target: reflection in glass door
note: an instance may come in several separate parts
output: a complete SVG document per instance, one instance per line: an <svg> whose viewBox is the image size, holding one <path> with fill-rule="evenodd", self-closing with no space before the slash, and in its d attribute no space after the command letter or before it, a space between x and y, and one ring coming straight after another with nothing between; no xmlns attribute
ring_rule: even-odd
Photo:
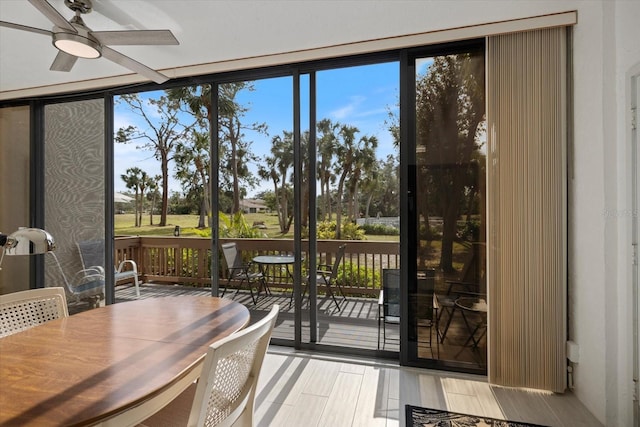
<svg viewBox="0 0 640 427"><path fill-rule="evenodd" d="M409 188L415 195L410 216L409 247L414 250L415 264L409 266L408 313L409 320L407 341L411 359L416 363L428 363L462 369L482 371L486 370L486 322L487 316L485 271L486 199L485 176L485 129L484 58L482 46L449 54L414 58L415 140L415 167L409 175Z"/></svg>
<svg viewBox="0 0 640 427"><path fill-rule="evenodd" d="M78 298L77 294L69 291L73 286L82 284L86 277L77 274L84 269L77 246L80 241L105 242L105 168L104 99L95 99L46 105L44 111L44 157L45 171L44 184L45 228L55 239L56 251L45 256L45 286L67 286L69 302L75 302Z"/></svg>

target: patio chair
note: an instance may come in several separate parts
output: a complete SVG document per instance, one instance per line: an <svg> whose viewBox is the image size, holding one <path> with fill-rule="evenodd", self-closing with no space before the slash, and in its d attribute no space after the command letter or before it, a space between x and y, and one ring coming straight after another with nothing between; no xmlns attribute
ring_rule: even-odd
<svg viewBox="0 0 640 427"><path fill-rule="evenodd" d="M0 295L0 338L4 337L52 320L64 317L68 317L68 311L66 297L64 288L60 287L52 287L48 288L40 288L16 292L4 295Z"/></svg>
<svg viewBox="0 0 640 427"><path fill-rule="evenodd" d="M346 295L345 295L339 282L337 279L339 268L345 253L346 244L344 244L339 246L333 264L321 264L317 265L316 276L316 284L325 286L326 294L331 297L337 308L338 313L341 309L341 303L347 301ZM336 287L342 297L341 301L339 303L333 290L333 287ZM307 283L303 295L303 299L308 289L311 278L307 276Z"/></svg>
<svg viewBox="0 0 640 427"><path fill-rule="evenodd" d="M392 324L398 326L400 323L400 269L382 269L382 289L380 292L378 304L378 349L380 349L380 332L382 328L382 349L386 343L386 325Z"/></svg>
<svg viewBox="0 0 640 427"><path fill-rule="evenodd" d="M70 280L66 276L58 259L54 252L48 253L54 258L64 282L68 292L67 296L71 298L71 300L88 302L91 308L98 307L105 296L105 284L104 269L98 266L80 270L75 273Z"/></svg>
<svg viewBox="0 0 640 427"><path fill-rule="evenodd" d="M436 323L438 327L436 332L439 336L440 343L444 343L449 328L458 310L455 302L459 297L474 296L484 296L485 294L480 292L480 285L479 281L483 277L478 278L477 266L478 258L475 245L468 255L463 266L458 280L446 280L446 289L444 294L436 294L436 301L438 309ZM446 316L446 322L443 331L440 331L439 326L443 321L443 316Z"/></svg>
<svg viewBox="0 0 640 427"><path fill-rule="evenodd" d="M265 279L263 273L259 271L255 271L254 263L250 262L246 263L243 261L241 252L237 248L237 244L234 242L222 244L221 246L227 266L228 278L226 285L221 295L222 298L230 284L231 280L239 280L240 282L234 295L234 299L245 282L247 283L254 306L256 303L256 298L254 296L252 287L253 283L260 282L261 286L266 288ZM260 291L260 286L257 288L258 296Z"/></svg>
<svg viewBox="0 0 640 427"><path fill-rule="evenodd" d="M98 240L94 241L82 241L77 243L78 250L84 270L92 268L104 269L105 259L104 240ZM115 285L119 285L133 282L136 292L136 296L140 297L139 283L137 265L134 260L125 260L119 263L117 270L114 266L114 279Z"/></svg>
<svg viewBox="0 0 640 427"><path fill-rule="evenodd" d="M205 357L201 376L197 383L190 386L183 393L154 415L141 423L141 426L151 427L172 425L193 426L255 426L253 418L258 379L280 307L276 303L267 316L245 329L231 335L211 345Z"/></svg>
<svg viewBox="0 0 640 427"><path fill-rule="evenodd" d="M415 300L415 308L416 330L417 331L416 342L420 345L424 343L428 343L428 347L432 349L432 343L433 328L436 323L437 317L437 311L434 306L435 278L435 269L429 269L427 270L421 270L417 272L417 292ZM421 334L420 330L428 329L428 334ZM439 358L439 342L436 335L437 349Z"/></svg>

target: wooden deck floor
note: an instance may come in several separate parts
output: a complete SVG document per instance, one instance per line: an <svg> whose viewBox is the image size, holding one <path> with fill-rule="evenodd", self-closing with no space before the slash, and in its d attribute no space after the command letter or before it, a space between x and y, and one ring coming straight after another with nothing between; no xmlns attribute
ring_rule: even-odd
<svg viewBox="0 0 640 427"><path fill-rule="evenodd" d="M332 300L320 295L318 309L318 324L317 339L318 344L368 350L378 350L378 308L377 299L351 297L341 305L342 309L338 312ZM455 317L443 343L437 342L435 328L419 328L419 356L425 358L445 360L464 366L483 369L486 365L485 347L475 350L464 344L468 334L461 319ZM276 292L268 296L261 294L255 306L248 291L241 291L236 295L234 290L230 290L225 296L245 305L250 310L252 323L267 314L273 304L280 304L280 312L273 334L273 338L294 341L294 310L290 303L290 294L281 294ZM141 298L186 295L210 295L210 288L197 288L177 285L157 284L141 284ZM385 325L386 340L380 339L380 346L385 350L395 352L399 351L399 329L397 325ZM136 300L135 289L131 286L119 286L116 290L116 303ZM308 300L304 301L302 315L303 320L302 331L302 342L309 342ZM69 306L70 314L89 308L84 304L74 303Z"/></svg>

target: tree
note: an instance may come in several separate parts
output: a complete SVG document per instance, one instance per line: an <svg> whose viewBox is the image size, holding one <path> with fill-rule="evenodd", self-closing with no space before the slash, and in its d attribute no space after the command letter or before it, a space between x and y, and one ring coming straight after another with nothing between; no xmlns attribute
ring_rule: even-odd
<svg viewBox="0 0 640 427"><path fill-rule="evenodd" d="M358 154L356 155L351 174L347 187L348 195L348 205L349 209L348 214L349 219L354 221L360 216L359 199L358 195L361 184L365 187L373 185L377 178L376 170L378 165L376 156L377 140L376 136L366 137L361 137L361 143Z"/></svg>
<svg viewBox="0 0 640 427"><path fill-rule="evenodd" d="M121 178L125 183L128 189L134 190L135 219L134 226L137 227L141 227L141 222L139 214L142 210L142 195L140 195L140 184L142 177L143 171L139 168L134 167L126 169L126 174L122 174Z"/></svg>
<svg viewBox="0 0 640 427"><path fill-rule="evenodd" d="M258 173L260 177L266 180L271 180L274 186L274 192L277 201L276 208L281 233L288 233L293 217L290 213L289 196L291 192L289 170L293 165L293 132L283 131L283 136L276 136L272 138L271 155L264 158L264 164L259 166Z"/></svg>
<svg viewBox="0 0 640 427"><path fill-rule="evenodd" d="M366 198L365 205L367 206L365 216L369 217L369 213L376 215L387 216L399 216L399 166L398 157L389 154L386 159L381 161L375 172L376 179L372 178L371 187L367 186L366 189L371 188L371 194ZM367 183L364 180L363 184Z"/></svg>
<svg viewBox="0 0 640 427"><path fill-rule="evenodd" d="M156 175L152 178L150 178L148 188L149 186L149 191L148 198L151 202L151 206L149 214L150 216L150 225L153 225L153 217L155 209L156 203L159 194L158 190L159 188L159 184L163 178L159 175Z"/></svg>
<svg viewBox="0 0 640 427"><path fill-rule="evenodd" d="M155 158L160 161L162 178L162 202L160 226L165 226L167 220L169 163L173 158L175 147L178 142L184 140L195 125L196 121L187 124L183 124L179 102L164 95L157 98L148 98L144 100L137 94L126 94L119 97L117 102L127 104L132 112L143 119L147 128L141 129L136 126L131 125L118 129L115 139L117 143L129 143L136 140L143 140L144 144L135 148L153 151Z"/></svg>
<svg viewBox="0 0 640 427"><path fill-rule="evenodd" d="M240 198L247 191L240 188L242 184L252 187L256 186L256 179L251 174L248 167L249 162L258 161L250 150L251 142L245 141L243 131L250 130L266 134L266 125L257 123L247 125L242 122L242 118L248 109L237 102L236 97L243 90L254 91L252 82L237 82L224 84L219 86L218 97L219 153L220 163L219 167L222 173L220 177L221 197L226 198L226 190L231 189L232 207L231 212L239 211ZM185 107L184 111L189 111L198 121L203 133L208 132L210 128L210 124L215 118L211 98L211 85L206 85L181 87L168 90L169 97ZM208 186L202 186L202 192L209 192ZM208 196L203 196L203 200L208 200ZM206 206L209 212L213 208Z"/></svg>
<svg viewBox="0 0 640 427"><path fill-rule="evenodd" d="M220 142L228 146L228 150L224 150L224 158L220 158L224 167L231 172L231 185L233 197L232 213L238 212L240 208L240 199L241 195L240 186L241 181L253 188L257 183L256 179L251 174L248 168L249 162L257 162L258 158L250 151L251 142L244 139L244 131L249 130L266 134L267 128L266 124L255 123L248 125L242 123L242 119L248 108L238 103L236 99L239 92L243 90L253 91L254 87L251 82L237 82L223 84L219 86L220 109L218 118L219 122Z"/></svg>
<svg viewBox="0 0 640 427"><path fill-rule="evenodd" d="M480 146L477 141L477 136L484 122L484 62L482 54L462 54L435 57L427 73L417 79L416 85L417 121L417 164L422 166L417 170L418 193L426 196L418 198L418 210L427 225L430 212L438 213L443 219L442 243L440 267L445 272L453 272L453 243L456 237L457 223L466 197L474 197L478 190L472 188L471 182L479 172L478 163L471 161L478 156Z"/></svg>
<svg viewBox="0 0 640 427"><path fill-rule="evenodd" d="M336 178L332 169L333 160L336 150L337 139L336 133L340 125L332 123L330 119L322 119L316 124L318 136L317 141L318 156L317 167L317 176L320 183L321 217L324 220L330 221L332 216L331 205L331 196L330 185L335 182Z"/></svg>
<svg viewBox="0 0 640 427"><path fill-rule="evenodd" d="M353 206L351 200L355 195L351 192L357 190L357 181L361 172L358 168L365 167L369 164L372 157L375 159L375 150L377 146L377 138L374 136L364 136L358 139L356 135L359 131L357 127L346 125L342 125L337 135L336 160L334 164L334 170L338 177L337 198L338 202L342 201L346 182L348 177L354 185L349 187L349 196L348 205ZM336 238L341 239L341 231L342 209L337 209L336 214ZM362 158L366 160L359 160Z"/></svg>
<svg viewBox="0 0 640 427"><path fill-rule="evenodd" d="M210 182L210 142L209 133L195 130L191 132L191 137L179 143L176 147L174 158L176 169L175 177L180 181L183 189L188 194L194 194L198 206L199 216L198 228L204 228L211 225L209 221L206 225L205 218L210 219L210 192L208 191Z"/></svg>

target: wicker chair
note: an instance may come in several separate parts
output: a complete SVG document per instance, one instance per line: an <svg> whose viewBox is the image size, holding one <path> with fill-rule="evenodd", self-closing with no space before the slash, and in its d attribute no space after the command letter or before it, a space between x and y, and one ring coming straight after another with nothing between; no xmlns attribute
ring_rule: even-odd
<svg viewBox="0 0 640 427"><path fill-rule="evenodd" d="M4 337L46 322L52 320L64 317L68 317L68 311L64 287L50 287L21 291L4 295L0 295L0 337Z"/></svg>
<svg viewBox="0 0 640 427"><path fill-rule="evenodd" d="M268 315L254 324L211 345L204 360L202 373L197 385L192 385L179 396L160 411L140 424L147 427L172 425L191 426L252 426L254 406L258 378L280 307L274 304Z"/></svg>

